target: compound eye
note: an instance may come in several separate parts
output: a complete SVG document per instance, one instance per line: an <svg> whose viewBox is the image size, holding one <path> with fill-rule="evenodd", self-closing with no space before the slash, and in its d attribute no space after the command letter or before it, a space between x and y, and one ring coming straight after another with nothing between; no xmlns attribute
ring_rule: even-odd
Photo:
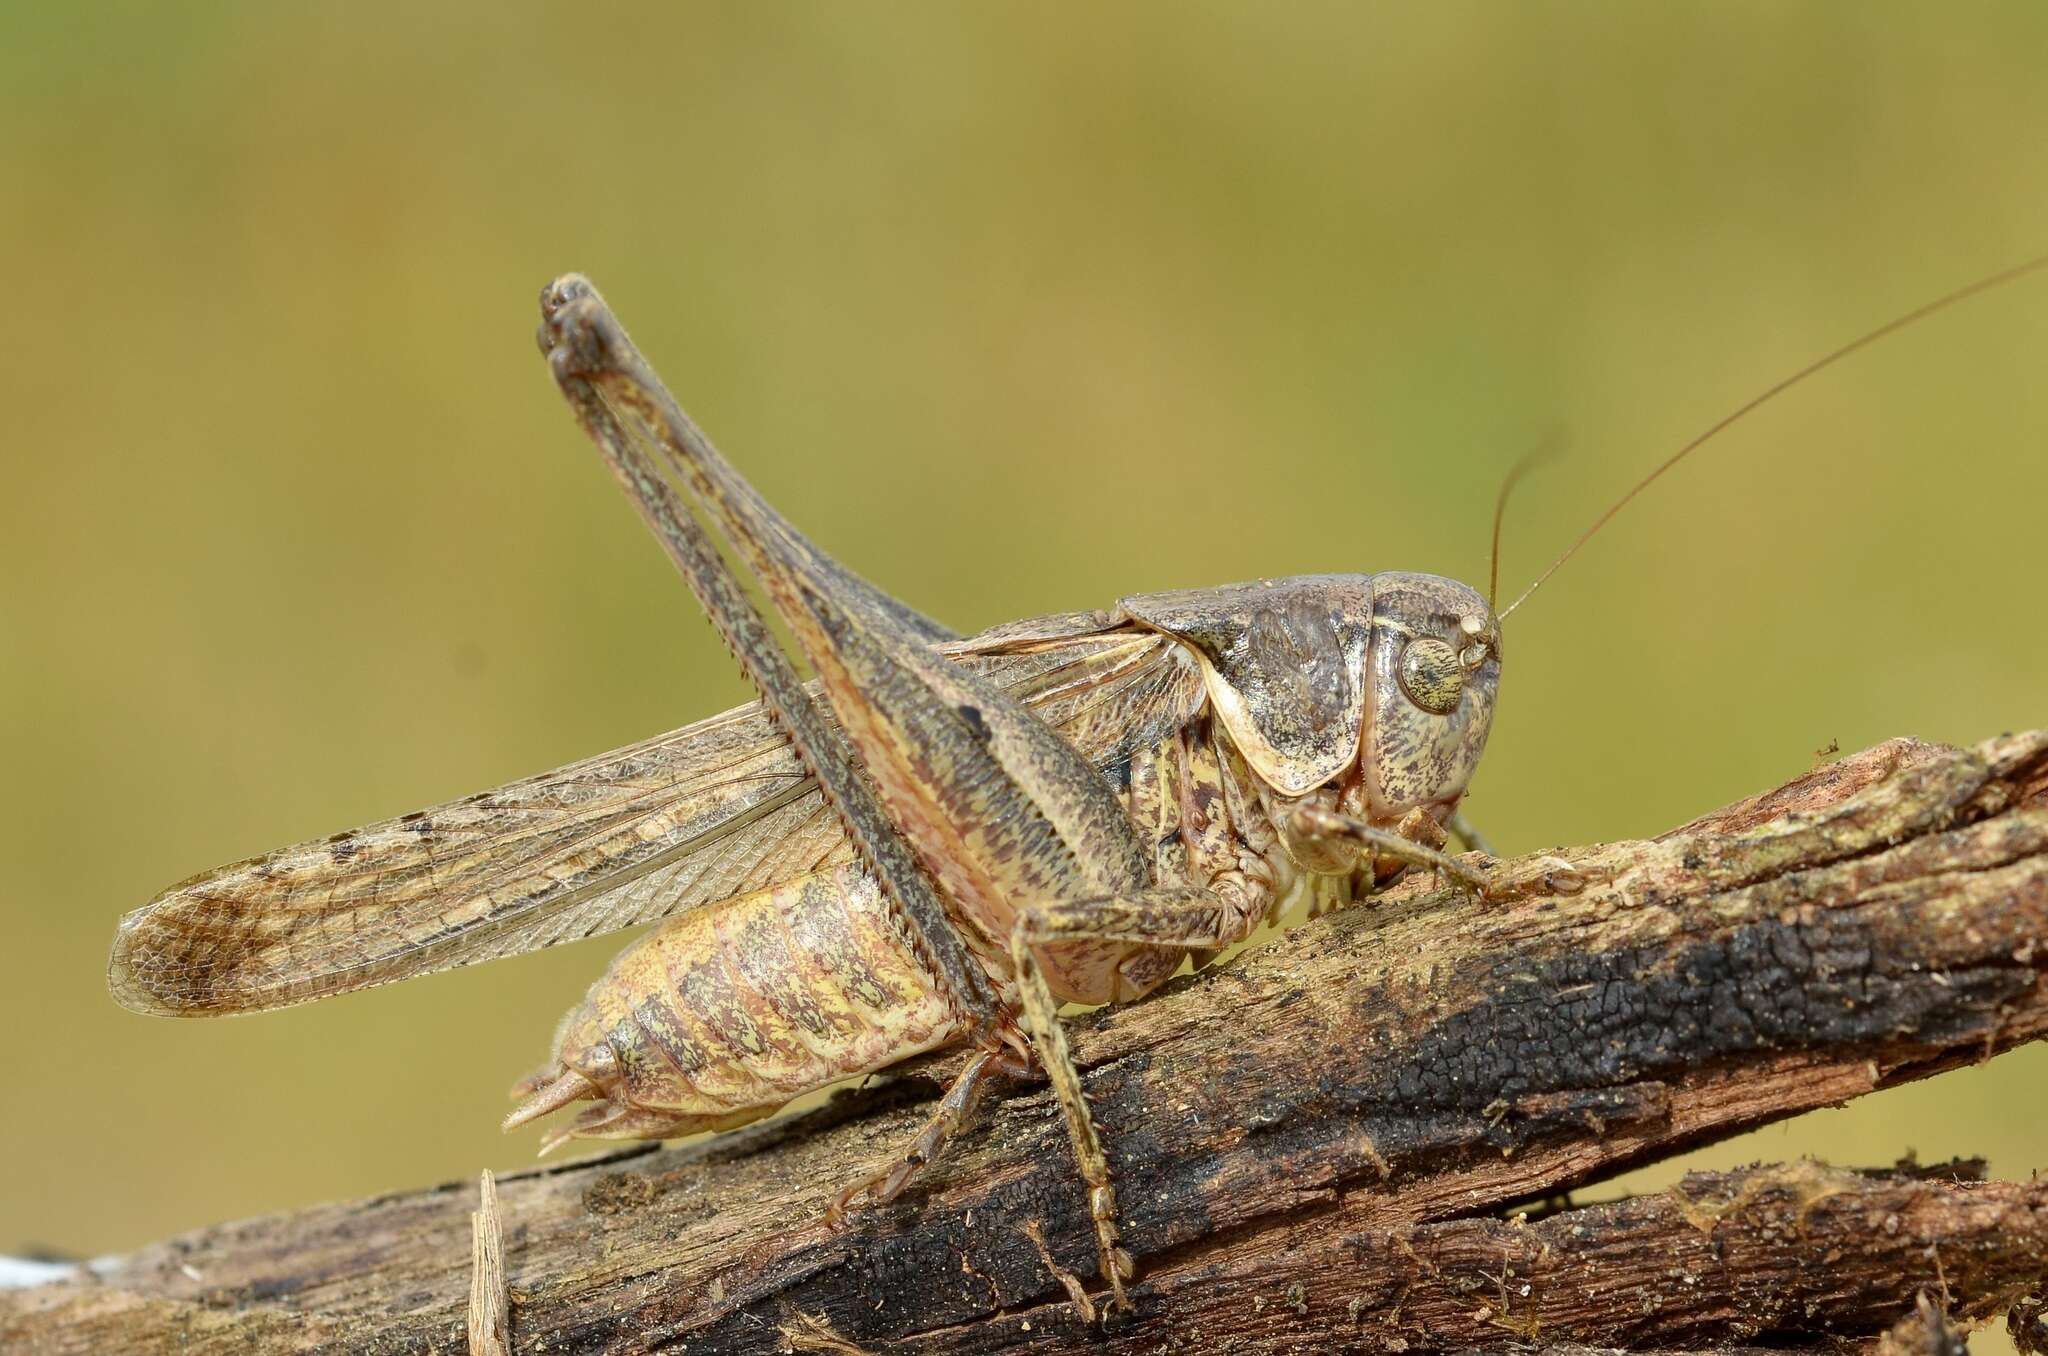
<svg viewBox="0 0 2048 1356"><path fill-rule="evenodd" d="M1457 709L1461 698L1466 670L1455 647L1439 639L1425 637L1411 640L1405 645L1398 664L1399 681L1404 692L1415 705L1433 714L1448 715Z"/></svg>

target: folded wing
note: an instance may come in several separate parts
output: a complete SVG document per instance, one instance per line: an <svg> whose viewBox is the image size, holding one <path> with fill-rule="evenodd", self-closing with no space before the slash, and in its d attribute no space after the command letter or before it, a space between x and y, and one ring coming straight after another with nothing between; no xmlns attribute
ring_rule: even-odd
<svg viewBox="0 0 2048 1356"><path fill-rule="evenodd" d="M843 831L769 714L750 704L684 728L478 795L220 867L174 886L121 921L110 962L109 985L123 1006L153 1014L197 1016L276 1008L642 924L854 860ZM1100 766L1110 767L1194 717L1203 700L1199 671L1182 647L1154 633L1111 629L1095 614L1015 626L939 647L1017 695Z"/></svg>

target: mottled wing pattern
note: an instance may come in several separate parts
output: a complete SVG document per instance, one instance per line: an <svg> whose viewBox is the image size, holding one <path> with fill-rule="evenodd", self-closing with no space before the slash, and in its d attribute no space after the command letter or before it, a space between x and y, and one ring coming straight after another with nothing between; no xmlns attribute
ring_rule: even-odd
<svg viewBox="0 0 2048 1356"><path fill-rule="evenodd" d="M224 866L172 887L122 921L110 961L109 983L117 999L134 1010L171 1015L208 1015L274 1008L630 927L850 861L853 849L776 724L756 703L690 726L479 795ZM1190 719L1202 701L1200 673L1179 646L1155 634L1126 631L1078 635L1013 627L942 648L1019 696L1099 764L1108 767Z"/></svg>

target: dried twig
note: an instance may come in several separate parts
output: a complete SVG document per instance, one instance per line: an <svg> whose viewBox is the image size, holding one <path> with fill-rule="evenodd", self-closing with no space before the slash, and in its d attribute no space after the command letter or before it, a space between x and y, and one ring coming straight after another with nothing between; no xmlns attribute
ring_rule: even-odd
<svg viewBox="0 0 2048 1356"><path fill-rule="evenodd" d="M1576 848L1497 864L1497 897L1480 902L1412 883L1369 906L1321 919L1141 1002L1079 1019L1074 1042L1119 1174L1126 1240L1140 1261L1134 1314L1083 1324L1057 1273L1093 1273L1089 1226L1057 1117L1043 1088L1014 1088L895 1204L858 1210L845 1233L822 1224L831 1192L901 1149L949 1060L796 1121L681 1149L630 1151L502 1181L519 1301L518 1352L752 1352L825 1339L857 1350L927 1352L1426 1350L1527 1347L1681 1351L1874 1345L1924 1289L1966 1320L1995 1315L2048 1278L2048 1183L1990 1183L1907 1172L1856 1175L1807 1164L1696 1178L1659 1197L1503 1221L1503 1212L1716 1137L1984 1057L2048 1030L2048 732L1956 750L1894 740L1649 841ZM471 1275L464 1202L443 1189L204 1229L99 1268L95 1276L0 1297L0 1348L52 1352L460 1351Z"/></svg>

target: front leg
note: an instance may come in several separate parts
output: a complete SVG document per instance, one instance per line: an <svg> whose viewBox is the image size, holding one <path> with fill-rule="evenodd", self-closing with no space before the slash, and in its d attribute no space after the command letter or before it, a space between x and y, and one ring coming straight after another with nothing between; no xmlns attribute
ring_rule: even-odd
<svg viewBox="0 0 2048 1356"><path fill-rule="evenodd" d="M1413 865L1427 867L1473 894L1484 897L1487 892L1487 879L1479 872L1443 852L1395 832L1352 817L1311 805L1299 804L1286 811L1286 826L1289 832L1302 840L1347 842Z"/></svg>

